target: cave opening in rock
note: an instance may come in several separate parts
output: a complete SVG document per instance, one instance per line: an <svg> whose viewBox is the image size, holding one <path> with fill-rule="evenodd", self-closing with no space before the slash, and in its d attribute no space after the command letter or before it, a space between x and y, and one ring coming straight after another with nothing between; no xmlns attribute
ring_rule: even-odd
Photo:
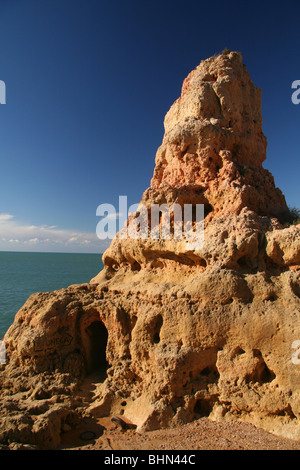
<svg viewBox="0 0 300 470"><path fill-rule="evenodd" d="M100 375L105 379L108 363L106 357L106 350L108 335L107 329L101 321L94 321L85 330L88 338L87 353L87 370L88 374L92 374L96 373Z"/></svg>
<svg viewBox="0 0 300 470"><path fill-rule="evenodd" d="M196 418L208 417L212 411L214 403L212 400L208 399L198 399L195 404L194 409L194 413Z"/></svg>

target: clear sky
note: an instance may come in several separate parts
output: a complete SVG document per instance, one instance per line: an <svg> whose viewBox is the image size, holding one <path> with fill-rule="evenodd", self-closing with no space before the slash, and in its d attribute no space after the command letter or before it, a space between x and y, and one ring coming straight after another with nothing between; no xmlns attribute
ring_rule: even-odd
<svg viewBox="0 0 300 470"><path fill-rule="evenodd" d="M227 48L240 51L254 83L262 89L263 130L268 140L267 159L263 165L273 173L276 184L285 194L288 205L300 207L299 175L300 171L299 138L300 106L292 103L292 82L300 79L299 57L300 45L300 0L235 1L167 0L0 0L0 79L6 84L6 105L0 105L0 250L99 252L103 250L102 242L96 238L97 210L98 204L109 203L118 207L119 194L128 196L128 205L139 202L152 177L156 150L162 141L164 116L172 104L179 97L183 78L204 59Z"/></svg>

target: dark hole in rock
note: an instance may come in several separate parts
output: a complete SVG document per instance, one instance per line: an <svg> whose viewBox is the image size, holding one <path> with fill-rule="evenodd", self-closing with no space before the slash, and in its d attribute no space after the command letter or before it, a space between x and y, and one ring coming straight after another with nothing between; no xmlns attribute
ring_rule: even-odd
<svg viewBox="0 0 300 470"><path fill-rule="evenodd" d="M260 380L258 380L262 383L269 383L273 381L276 377L275 373L268 368L266 364L264 364L264 367L262 372L260 376Z"/></svg>
<svg viewBox="0 0 300 470"><path fill-rule="evenodd" d="M153 342L157 344L158 342L159 344L160 338L159 333L155 333L154 335Z"/></svg>
<svg viewBox="0 0 300 470"><path fill-rule="evenodd" d="M212 208L211 204L208 203L204 205L204 217L206 218L210 212L211 213L213 210L213 206Z"/></svg>
<svg viewBox="0 0 300 470"><path fill-rule="evenodd" d="M141 268L140 264L136 261L131 265L131 270L134 271L140 271L141 269Z"/></svg>
<svg viewBox="0 0 300 470"><path fill-rule="evenodd" d="M265 299L268 301L273 302L277 300L277 295L275 294L271 294Z"/></svg>
<svg viewBox="0 0 300 470"><path fill-rule="evenodd" d="M253 352L253 357L262 358L262 354L260 350L256 349L254 349Z"/></svg>
<svg viewBox="0 0 300 470"><path fill-rule="evenodd" d="M238 265L242 268L246 268L248 267L247 258L246 256L243 256L239 258L237 262L238 262Z"/></svg>
<svg viewBox="0 0 300 470"><path fill-rule="evenodd" d="M276 377L275 373L271 370L268 367L263 358L261 351L257 349L253 349L253 357L259 359L254 371L250 374L249 374L245 377L246 381L246 383L255 382L260 384L261 385L265 383L269 383L273 381Z"/></svg>
<svg viewBox="0 0 300 470"><path fill-rule="evenodd" d="M226 298L220 303L223 305L228 305L233 303L234 299L231 297L227 298Z"/></svg>
<svg viewBox="0 0 300 470"><path fill-rule="evenodd" d="M157 259L158 260L153 260L151 263L150 267L153 268L158 268L162 269L164 266L163 262Z"/></svg>
<svg viewBox="0 0 300 470"><path fill-rule="evenodd" d="M203 75L202 81L211 81L213 82L217 80L217 77L215 75L208 73L204 76Z"/></svg>
<svg viewBox="0 0 300 470"><path fill-rule="evenodd" d="M200 375L204 377L207 377L213 379L218 379L220 376L218 371L216 367L209 367L209 366L207 367L201 371Z"/></svg>
<svg viewBox="0 0 300 470"><path fill-rule="evenodd" d="M210 414L213 408L213 403L211 400L203 399L198 399L195 404L194 408L194 412L197 418L198 417L208 417Z"/></svg>
<svg viewBox="0 0 300 470"><path fill-rule="evenodd" d="M189 150L189 146L187 146L186 149L181 152L181 158L183 158Z"/></svg>
<svg viewBox="0 0 300 470"><path fill-rule="evenodd" d="M94 432L90 431L84 431L86 432L82 432L80 435L81 440L85 441L92 440L96 437L96 434Z"/></svg>
<svg viewBox="0 0 300 470"><path fill-rule="evenodd" d="M108 335L107 329L101 321L95 321L86 328L86 332L88 336L89 340L88 348L87 352L88 372L89 374L97 372L104 378L106 376L106 372L108 365L106 358L106 350Z"/></svg>
<svg viewBox="0 0 300 470"><path fill-rule="evenodd" d="M157 315L159 316L156 319L156 323L154 329L153 337L153 341L156 345L157 344L160 342L160 331L163 323L163 319L161 315Z"/></svg>
<svg viewBox="0 0 300 470"><path fill-rule="evenodd" d="M234 350L233 357L239 356L243 354L245 354L245 350L244 350L240 347L239 346Z"/></svg>
<svg viewBox="0 0 300 470"><path fill-rule="evenodd" d="M292 419L297 419L296 415L294 413L290 404L289 403L286 407L278 412L278 416L287 416Z"/></svg>
<svg viewBox="0 0 300 470"><path fill-rule="evenodd" d="M299 298L300 298L300 284L296 282L292 282L291 284L291 288L294 294Z"/></svg>

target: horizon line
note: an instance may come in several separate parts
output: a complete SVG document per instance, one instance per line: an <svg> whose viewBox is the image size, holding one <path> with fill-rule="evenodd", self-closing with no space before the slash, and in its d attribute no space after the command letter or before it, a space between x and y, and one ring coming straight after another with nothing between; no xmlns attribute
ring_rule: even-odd
<svg viewBox="0 0 300 470"><path fill-rule="evenodd" d="M52 251L35 251L17 250L0 250L0 253L27 253L31 254L35 253L42 254L42 253L49 254L84 254L99 255L103 255L103 252L97 252L99 253L93 252L76 252Z"/></svg>

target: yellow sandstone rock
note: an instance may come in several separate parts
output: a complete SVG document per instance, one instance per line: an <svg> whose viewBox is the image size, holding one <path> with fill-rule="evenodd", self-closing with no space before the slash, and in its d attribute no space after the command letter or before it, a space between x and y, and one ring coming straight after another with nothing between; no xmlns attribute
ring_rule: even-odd
<svg viewBox="0 0 300 470"><path fill-rule="evenodd" d="M204 205L204 244L194 250L187 249L186 240L115 238L103 256L104 270L89 283L49 293L32 295L17 314L5 337L8 361L1 374L0 438L4 443L9 440L53 448L59 444L61 432L73 426L88 413L100 416L116 415L144 430L155 429L189 422L197 417L209 417L214 420L235 420L246 421L279 435L300 441L300 367L296 350L300 335L300 226L283 227L288 211L284 196L275 186L272 175L261 166L266 156L266 139L262 132L261 92L252 82L238 51L205 59L184 81L181 94L165 117L165 135L156 156L156 165L150 187L143 194L141 202L148 210L154 204ZM92 399L81 391L97 371Z"/></svg>

